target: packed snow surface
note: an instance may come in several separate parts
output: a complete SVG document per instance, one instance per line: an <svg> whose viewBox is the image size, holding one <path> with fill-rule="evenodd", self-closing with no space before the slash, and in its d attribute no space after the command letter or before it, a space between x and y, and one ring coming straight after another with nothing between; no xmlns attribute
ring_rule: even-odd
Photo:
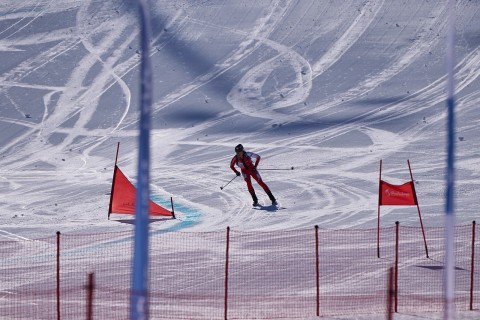
<svg viewBox="0 0 480 320"><path fill-rule="evenodd" d="M151 56L154 72L154 97L151 139L151 197L168 207L170 195L177 205L178 221L157 221L151 227L190 230L218 230L226 227L247 230L295 228L316 225L328 228L374 228L377 216L379 163L383 159L382 179L396 184L410 180L407 161L410 160L420 206L426 226L442 226L445 198L446 136L446 82L445 49L447 14L446 2L410 1L265 1L157 1L150 3L153 28ZM117 141L120 142L119 165L135 184L137 172L140 46L137 7L128 1L24 1L2 4L0 26L0 126L2 230L29 237L58 230L116 230L129 227L117 222L125 215L106 220ZM478 212L479 189L478 120L480 53L478 32L479 6L476 1L457 1L456 76L456 222L470 223ZM241 178L220 190L234 176L228 165L237 143L262 156L259 171L285 210L274 211L251 210L251 199ZM382 225L391 226L396 220L417 226L418 215L415 207L382 207ZM261 203L270 202L261 188L255 186Z"/></svg>
<svg viewBox="0 0 480 320"><path fill-rule="evenodd" d="M150 2L153 31L150 54L154 73L154 97L151 137L151 198L168 208L173 197L177 219L152 219L151 229L191 231L244 230L273 230L319 226L323 228L376 228L380 159L383 163L382 180L399 184L410 180L409 159L425 227L442 226L445 208L446 130L446 65L447 1L389 0L305 1L275 0L163 0ZM107 215L117 142L121 145L117 164L135 185L137 175L140 47L137 8L130 0L21 0L1 2L0 9L0 84L0 237L7 239L29 239L61 232L105 232L131 229L133 216ZM479 1L461 0L456 1L455 83L456 87L456 156L455 215L457 224L468 224L478 216L480 193L480 116L480 58ZM254 182L257 194L264 207L256 211L244 182L239 177L222 189L235 176L228 166L238 143L262 156L259 171L279 202L280 208L271 207L264 191ZM397 219L404 225L418 226L417 207L381 207L382 226L392 226Z"/></svg>

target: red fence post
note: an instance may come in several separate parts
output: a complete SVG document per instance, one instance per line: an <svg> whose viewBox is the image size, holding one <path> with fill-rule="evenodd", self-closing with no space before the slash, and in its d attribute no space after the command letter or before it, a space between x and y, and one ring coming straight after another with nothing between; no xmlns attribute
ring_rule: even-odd
<svg viewBox="0 0 480 320"><path fill-rule="evenodd" d="M392 320L393 318L392 306L393 304L392 302L394 294L393 283L394 283L393 279L394 273L393 267L389 267L388 272L388 276L387 281L388 279L387 286L387 320Z"/></svg>
<svg viewBox="0 0 480 320"><path fill-rule="evenodd" d="M399 257L398 253L399 245L399 221L395 221L396 226L396 230L395 249L395 266L394 293L394 310L396 314L398 311L398 265Z"/></svg>
<svg viewBox="0 0 480 320"><path fill-rule="evenodd" d="M87 320L93 320L93 302L94 282L94 273L89 273L88 276L87 295Z"/></svg>
<svg viewBox="0 0 480 320"><path fill-rule="evenodd" d="M57 309L57 320L60 320L60 235L60 231L57 231L56 236L57 234L57 247L56 266L56 289Z"/></svg>
<svg viewBox="0 0 480 320"><path fill-rule="evenodd" d="M473 310L473 299L474 279L474 272L475 244L475 237L476 221L473 221L472 226L472 239L471 258L471 265L470 284L470 310Z"/></svg>
<svg viewBox="0 0 480 320"><path fill-rule="evenodd" d="M230 228L231 227L227 226L226 245L226 249L225 270L225 282L224 303L224 319L227 320L228 306L228 276L229 258L229 254L230 234Z"/></svg>
<svg viewBox="0 0 480 320"><path fill-rule="evenodd" d="M318 225L315 225L315 241L316 249L315 247L316 265L316 314L319 318L320 314L319 306L320 302L319 279L319 244L318 229Z"/></svg>

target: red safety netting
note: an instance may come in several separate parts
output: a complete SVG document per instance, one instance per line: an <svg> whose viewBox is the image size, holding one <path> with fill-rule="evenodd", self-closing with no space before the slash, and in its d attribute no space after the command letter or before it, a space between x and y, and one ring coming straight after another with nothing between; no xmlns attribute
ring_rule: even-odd
<svg viewBox="0 0 480 320"><path fill-rule="evenodd" d="M444 228L429 228L425 229L428 247L429 258L426 258L425 248L422 241L411 241L421 237L419 229L410 227L400 227L399 232L400 243L399 248L398 285L398 310L439 311L443 310L443 280L444 270L443 266L444 256ZM471 266L472 226L456 226L455 231L455 261L455 295L456 309L461 310L468 310L469 306ZM474 279L475 295L478 295L478 279ZM475 264L478 264L478 258L475 256Z"/></svg>
<svg viewBox="0 0 480 320"><path fill-rule="evenodd" d="M315 229L304 230L267 232L242 232L232 231L230 238L228 292L228 319L246 319L261 318L265 319L282 318L302 318L314 316L316 308Z"/></svg>
<svg viewBox="0 0 480 320"><path fill-rule="evenodd" d="M398 231L398 255L395 255L397 227L381 228L380 258L377 257L377 229L363 229L327 230L314 227L300 230L261 232L242 232L234 230L198 233L152 231L150 235L150 277L149 281L150 317L155 319L302 319L323 316L358 314L380 314L386 312L388 269L397 263L396 292L395 306L399 312L441 311L443 283L443 228L425 228L429 257L427 258L421 228L399 226ZM36 240L0 241L0 278L2 299L0 319L70 319L85 318L88 306L87 274L94 273L93 302L93 319L128 319L131 260L133 235L131 231L105 234L65 234ZM469 310L471 297L473 309L478 308L480 283L476 272L472 273L472 226L456 226L456 310ZM477 254L473 266L478 267Z"/></svg>

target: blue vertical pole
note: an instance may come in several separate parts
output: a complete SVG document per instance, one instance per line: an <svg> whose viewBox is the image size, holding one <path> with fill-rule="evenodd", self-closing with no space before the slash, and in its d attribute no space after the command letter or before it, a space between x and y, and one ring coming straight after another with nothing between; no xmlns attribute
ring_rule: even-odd
<svg viewBox="0 0 480 320"><path fill-rule="evenodd" d="M138 175L136 199L135 233L134 240L132 274L132 284L130 296L130 319L135 320L144 320L148 319L149 310L148 299L148 218L149 182L149 162L150 152L149 147L150 119L152 99L152 74L149 57L149 44L151 31L150 22L148 14L147 4L145 0L138 0L140 12L141 34L141 84L140 97L141 101L140 108L139 141L138 168Z"/></svg>
<svg viewBox="0 0 480 320"><path fill-rule="evenodd" d="M454 109L455 105L454 92L454 73L455 59L454 55L455 39L455 0L448 0L448 21L447 48L447 56L446 60L447 68L447 107L448 111L447 128L447 161L446 184L446 203L445 208L446 212L445 225L445 262L444 285L444 319L449 320L454 319L455 278L454 229L455 224L454 207L454 187L455 177L454 166L455 144L455 116Z"/></svg>

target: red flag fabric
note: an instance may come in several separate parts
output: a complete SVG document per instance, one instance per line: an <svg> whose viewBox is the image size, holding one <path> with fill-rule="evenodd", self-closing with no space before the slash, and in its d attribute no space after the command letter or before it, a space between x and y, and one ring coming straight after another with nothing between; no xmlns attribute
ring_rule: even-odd
<svg viewBox="0 0 480 320"><path fill-rule="evenodd" d="M418 203L413 183L413 181L407 182L401 185L396 185L390 184L380 179L380 184L379 205L417 205Z"/></svg>
<svg viewBox="0 0 480 320"><path fill-rule="evenodd" d="M111 198L112 196L111 203L110 213L131 214L135 214L135 207L136 189L133 185L123 173L118 166L115 166L114 178L112 191ZM149 200L149 214L156 216L172 216L172 212L160 206L153 201Z"/></svg>

